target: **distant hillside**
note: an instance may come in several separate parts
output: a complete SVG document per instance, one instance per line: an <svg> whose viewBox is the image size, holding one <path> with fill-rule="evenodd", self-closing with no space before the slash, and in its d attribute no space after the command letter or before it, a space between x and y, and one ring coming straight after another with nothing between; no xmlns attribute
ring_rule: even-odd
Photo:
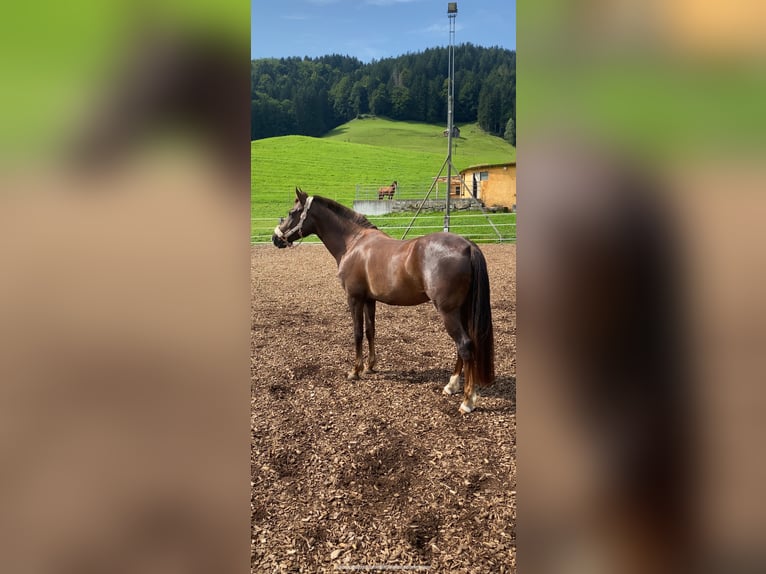
<svg viewBox="0 0 766 574"><path fill-rule="evenodd" d="M399 122L384 118L366 118L353 120L336 128L322 138L326 139L428 153L439 154L444 158L447 153L447 139L442 126L416 122ZM501 138L486 133L476 124L459 125L460 137L453 138L453 162L458 169L481 163L500 163L515 160L516 151L510 144Z"/></svg>
<svg viewBox="0 0 766 574"><path fill-rule="evenodd" d="M356 184L386 185L395 179L404 187L427 186L437 174L447 154L447 140L442 135L442 127L425 124L378 119L352 120L321 139L302 136L287 136L258 140L251 143L252 179L251 206L253 217L267 217L283 215L291 204L294 188L300 185L306 192L334 198L349 206L353 205ZM453 160L457 170L480 163L498 163L515 160L515 149L502 139L482 132L474 123L461 127L461 137L454 140L457 145Z"/></svg>
<svg viewBox="0 0 766 574"><path fill-rule="evenodd" d="M446 46L364 64L356 58L338 55L310 58L259 59L251 61L251 141L285 134L320 136L354 118L369 113L394 119L446 125L448 52ZM503 137L510 117L515 121L516 73L516 52L497 47L488 48L465 44L455 47L455 123L477 122L485 131Z"/></svg>

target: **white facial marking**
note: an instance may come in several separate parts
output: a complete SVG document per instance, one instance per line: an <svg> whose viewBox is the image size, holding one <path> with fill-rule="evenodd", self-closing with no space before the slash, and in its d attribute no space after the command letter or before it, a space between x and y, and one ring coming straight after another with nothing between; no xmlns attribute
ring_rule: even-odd
<svg viewBox="0 0 766 574"><path fill-rule="evenodd" d="M276 226L274 230L274 234L279 238L283 238L283 234L279 227L280 226Z"/></svg>

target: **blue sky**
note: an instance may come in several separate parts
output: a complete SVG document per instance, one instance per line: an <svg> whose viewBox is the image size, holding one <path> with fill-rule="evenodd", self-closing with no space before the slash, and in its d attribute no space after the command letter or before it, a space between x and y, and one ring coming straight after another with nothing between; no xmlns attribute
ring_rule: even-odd
<svg viewBox="0 0 766 574"><path fill-rule="evenodd" d="M445 46L449 43L449 24L446 0L251 0L251 58L302 56L316 57L333 53L354 56L365 62L420 51L430 47ZM516 0L458 0L455 44L467 42L482 46L498 46L516 50Z"/></svg>

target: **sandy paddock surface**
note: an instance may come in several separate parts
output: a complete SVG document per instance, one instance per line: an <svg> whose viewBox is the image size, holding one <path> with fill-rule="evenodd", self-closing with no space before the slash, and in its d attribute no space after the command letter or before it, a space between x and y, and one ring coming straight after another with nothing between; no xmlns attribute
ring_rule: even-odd
<svg viewBox="0 0 766 574"><path fill-rule="evenodd" d="M454 364L455 348L432 304L401 308L377 304L377 372L352 383L345 379L352 362L352 325L343 291L336 276L336 263L322 245L304 245L282 250L263 245L251 247L252 276L252 571L257 572L295 572L352 571L356 565L419 566L430 572L515 572L516 451L515 428L516 312L515 245L482 245L489 266L496 347L496 385L482 390L474 412L464 417L457 410L463 394L448 397L441 394Z"/></svg>

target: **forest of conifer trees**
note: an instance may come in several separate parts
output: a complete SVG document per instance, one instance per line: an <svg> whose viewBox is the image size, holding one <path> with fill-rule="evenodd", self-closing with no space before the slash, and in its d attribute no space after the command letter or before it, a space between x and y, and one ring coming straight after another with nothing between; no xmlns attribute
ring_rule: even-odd
<svg viewBox="0 0 766 574"><path fill-rule="evenodd" d="M399 120L417 121L447 125L448 50L445 46L365 64L356 58L339 55L330 55L317 58L303 58L259 59L251 61L251 140L290 134L318 136L356 117L368 114ZM454 123L476 122L487 132L515 142L516 53L508 49L479 47L471 44L462 44L455 47L455 88Z"/></svg>

